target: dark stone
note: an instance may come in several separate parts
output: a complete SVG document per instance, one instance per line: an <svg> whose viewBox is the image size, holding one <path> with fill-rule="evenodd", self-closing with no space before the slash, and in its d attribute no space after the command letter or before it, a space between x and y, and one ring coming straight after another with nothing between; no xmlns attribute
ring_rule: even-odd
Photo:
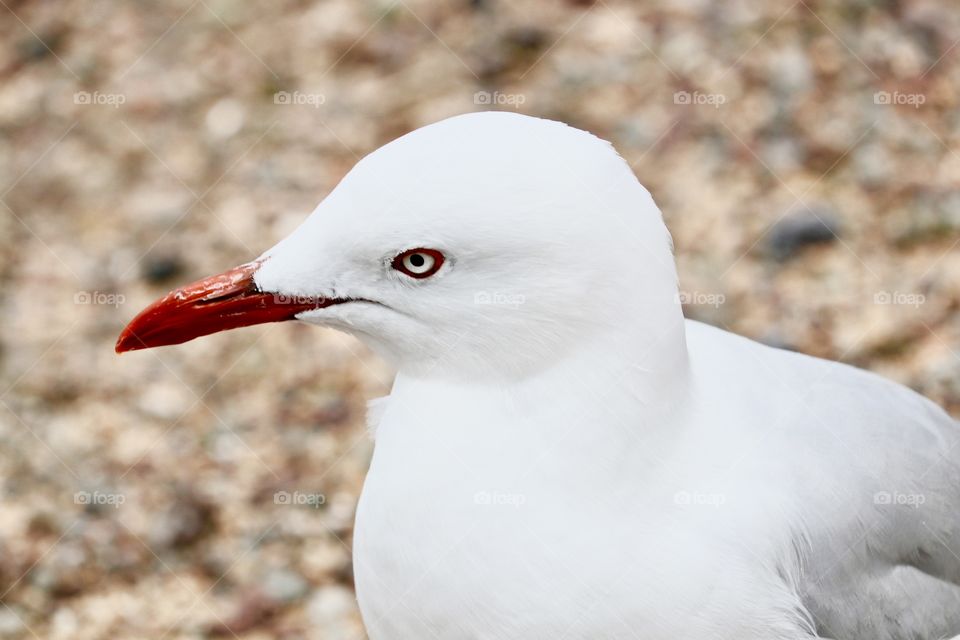
<svg viewBox="0 0 960 640"><path fill-rule="evenodd" d="M166 255L162 256L149 257L144 260L141 272L143 279L152 284L160 284L166 282L179 275L184 271L184 265L182 261L178 256L172 255Z"/></svg>
<svg viewBox="0 0 960 640"><path fill-rule="evenodd" d="M789 214L776 223L768 234L767 247L770 254L778 261L782 262L792 258L805 248L812 245L831 243L837 239L840 226L835 214L826 207L803 207Z"/></svg>
<svg viewBox="0 0 960 640"><path fill-rule="evenodd" d="M63 32L51 32L42 34L38 37L33 35L26 37L18 43L17 48L20 57L25 61L30 62L42 60L49 56L54 51L58 49L62 41Z"/></svg>
<svg viewBox="0 0 960 640"><path fill-rule="evenodd" d="M182 494L177 497L172 505L162 513L157 515L150 532L150 544L158 548L184 548L189 547L216 529L216 508L211 504L194 495Z"/></svg>
<svg viewBox="0 0 960 640"><path fill-rule="evenodd" d="M528 52L538 51L547 43L547 32L542 29L530 26L515 28L506 34L505 41L510 47L516 50Z"/></svg>

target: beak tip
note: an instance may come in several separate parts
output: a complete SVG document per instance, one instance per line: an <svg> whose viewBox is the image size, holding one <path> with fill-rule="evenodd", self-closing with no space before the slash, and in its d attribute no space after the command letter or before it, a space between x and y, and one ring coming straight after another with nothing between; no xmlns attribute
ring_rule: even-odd
<svg viewBox="0 0 960 640"><path fill-rule="evenodd" d="M118 355L128 351L136 350L139 347L130 339L131 335L125 331L119 336L115 345L115 351Z"/></svg>

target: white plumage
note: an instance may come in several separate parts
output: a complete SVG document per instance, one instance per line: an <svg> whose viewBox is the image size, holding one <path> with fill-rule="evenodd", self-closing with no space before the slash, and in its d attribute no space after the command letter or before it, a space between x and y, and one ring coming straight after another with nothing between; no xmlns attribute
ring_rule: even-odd
<svg viewBox="0 0 960 640"><path fill-rule="evenodd" d="M656 204L608 143L562 124L502 112L462 115L415 131L363 159L296 232L266 254L254 278L261 291L354 300L299 314L299 319L352 332L392 359L399 369L394 388L378 411L375 452L358 509L354 553L358 598L370 637L375 640L595 638L777 640L822 637L838 640L935 639L960 633L960 429L940 408L906 388L855 368L771 348L682 317L670 239ZM414 247L440 250L447 259L435 276L416 280L390 268L390 258Z"/></svg>

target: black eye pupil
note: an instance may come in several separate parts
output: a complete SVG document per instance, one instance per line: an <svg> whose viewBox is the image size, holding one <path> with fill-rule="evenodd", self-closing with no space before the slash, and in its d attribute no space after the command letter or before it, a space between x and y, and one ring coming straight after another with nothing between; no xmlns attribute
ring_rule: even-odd
<svg viewBox="0 0 960 640"><path fill-rule="evenodd" d="M411 265L418 268L424 266L425 262L425 259L422 254L412 254L409 259Z"/></svg>

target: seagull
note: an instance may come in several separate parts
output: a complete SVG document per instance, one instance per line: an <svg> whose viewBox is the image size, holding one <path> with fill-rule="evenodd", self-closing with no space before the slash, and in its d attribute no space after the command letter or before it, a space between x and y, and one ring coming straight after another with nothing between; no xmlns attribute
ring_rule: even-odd
<svg viewBox="0 0 960 640"><path fill-rule="evenodd" d="M368 419L376 441L356 514L354 556L357 598L367 632L372 640L610 639L852 640L939 639L960 634L960 430L943 409L907 388L857 368L771 347L683 317L670 233L654 200L610 143L563 123L505 112L459 115L413 131L362 158L296 231L254 261L173 291L141 312L120 334L116 352L176 344L226 329L294 319L351 333L394 364L397 374L389 396L372 401Z"/></svg>

